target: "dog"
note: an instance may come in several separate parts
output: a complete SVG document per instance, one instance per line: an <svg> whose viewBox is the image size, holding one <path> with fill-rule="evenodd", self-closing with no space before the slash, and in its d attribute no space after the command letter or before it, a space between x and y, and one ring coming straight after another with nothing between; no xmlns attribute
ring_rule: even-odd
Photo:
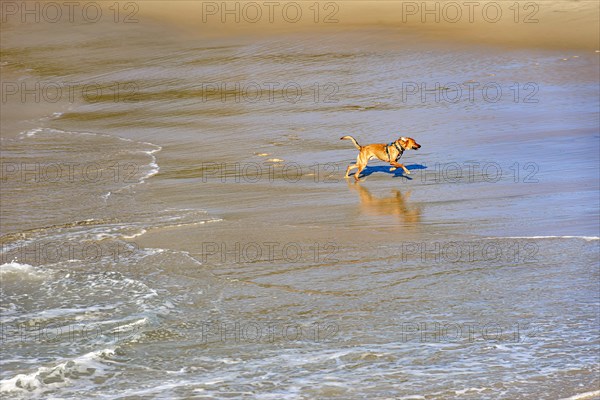
<svg viewBox="0 0 600 400"><path fill-rule="evenodd" d="M343 136L339 140L351 140L355 146L359 151L356 164L349 165L346 171L345 178L349 178L349 172L355 168L359 168L354 175L355 181L359 180L360 174L367 165L368 161L375 157L385 162L389 162L392 167L389 171L393 171L401 167L407 176L411 173L404 165L397 162L403 154L406 149L418 150L421 146L413 138L407 137L401 137L395 141L388 144L371 144L364 146L360 146L356 140L351 136Z"/></svg>

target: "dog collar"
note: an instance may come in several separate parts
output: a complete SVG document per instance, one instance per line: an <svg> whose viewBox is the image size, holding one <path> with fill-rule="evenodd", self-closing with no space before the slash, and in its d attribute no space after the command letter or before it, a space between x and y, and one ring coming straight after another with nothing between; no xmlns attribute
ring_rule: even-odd
<svg viewBox="0 0 600 400"><path fill-rule="evenodd" d="M402 156L404 151L404 149L400 146L399 148L396 142L395 141L390 143L385 147L386 153L388 156L388 161L391 161L391 156L389 152L389 147L392 146L393 146L398 150L399 154L396 158L396 160Z"/></svg>
<svg viewBox="0 0 600 400"><path fill-rule="evenodd" d="M397 160L402 156L405 149L400 146L400 148L396 142L393 142L394 147L398 150L399 153L395 160Z"/></svg>

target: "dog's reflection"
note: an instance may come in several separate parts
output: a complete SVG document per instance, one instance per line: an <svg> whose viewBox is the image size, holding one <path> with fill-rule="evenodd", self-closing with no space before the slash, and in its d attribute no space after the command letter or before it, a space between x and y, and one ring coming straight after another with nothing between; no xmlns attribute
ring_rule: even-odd
<svg viewBox="0 0 600 400"><path fill-rule="evenodd" d="M371 194L369 190L364 187L359 183L348 183L348 186L359 192L361 209L364 214L381 216L392 215L396 215L402 221L406 223L413 224L419 223L421 219L421 208L415 205L411 205L408 201L410 196L410 192L403 194L397 189L392 190L392 195L385 197L376 197Z"/></svg>

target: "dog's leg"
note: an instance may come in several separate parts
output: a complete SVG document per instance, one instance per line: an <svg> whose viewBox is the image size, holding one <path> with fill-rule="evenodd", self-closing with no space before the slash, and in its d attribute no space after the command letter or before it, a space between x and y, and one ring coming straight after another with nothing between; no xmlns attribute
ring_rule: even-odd
<svg viewBox="0 0 600 400"><path fill-rule="evenodd" d="M359 181L360 180L359 178L360 174L364 168L363 166L362 169L359 165L357 172L354 175L355 181Z"/></svg>
<svg viewBox="0 0 600 400"><path fill-rule="evenodd" d="M349 178L349 173L352 169L357 168L358 168L358 165L357 164L353 164L348 166L346 171L345 178Z"/></svg>
<svg viewBox="0 0 600 400"><path fill-rule="evenodd" d="M405 173L405 174L410 175L410 171L402 164L398 163L394 161L393 161L390 164L395 168L391 169L391 171L395 170L397 168L402 168Z"/></svg>
<svg viewBox="0 0 600 400"><path fill-rule="evenodd" d="M360 174L364 169L366 166L368 162L368 160L365 160L367 161L361 159L357 162L357 166L358 170L357 171L354 175L354 177L356 181L359 181Z"/></svg>
<svg viewBox="0 0 600 400"><path fill-rule="evenodd" d="M360 166L364 161L364 156L362 151L360 151L356 159L356 164L349 165L346 171L346 173L345 177L348 178L349 178L349 173L352 169L357 168L361 169L360 168Z"/></svg>

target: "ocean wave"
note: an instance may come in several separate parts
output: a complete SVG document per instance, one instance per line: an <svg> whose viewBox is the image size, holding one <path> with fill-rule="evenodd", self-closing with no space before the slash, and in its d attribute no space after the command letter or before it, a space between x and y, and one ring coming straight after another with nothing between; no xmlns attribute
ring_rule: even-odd
<svg viewBox="0 0 600 400"><path fill-rule="evenodd" d="M139 141L114 135L94 132L72 131L67 131L51 128L36 127L19 133L19 139L34 138L38 137L40 133L45 133L53 135L61 134L64 135L69 135L92 136L113 139L133 144L135 146L150 147L150 149L137 149L129 150L129 153L141 153L147 155L150 159L150 160L147 166L149 172L146 172L140 177L136 183L127 186L121 190L127 189L133 186L145 183L150 178L155 175L160 171L160 167L158 164L156 154L162 150L162 146L152 143L144 141Z"/></svg>
<svg viewBox="0 0 600 400"><path fill-rule="evenodd" d="M529 239L533 240L540 239L579 239L587 241L591 241L600 240L600 237L596 236L579 236L566 235L562 236L519 236L497 237L487 237L483 239L493 240L504 239Z"/></svg>
<svg viewBox="0 0 600 400"><path fill-rule="evenodd" d="M47 276L48 276L48 272L40 269L28 264L23 264L16 261L11 262L0 265L0 276L3 280L12 278L10 276L17 277L23 279L42 279Z"/></svg>
<svg viewBox="0 0 600 400"><path fill-rule="evenodd" d="M206 210L196 209L166 209L139 213L130 216L131 221L116 218L96 219L88 219L32 228L17 232L11 232L0 236L0 253L6 261L11 253L19 254L19 250L27 250L29 245L40 244L64 244L71 243L78 244L90 242L94 245L107 240L126 242L121 244L125 247L132 244L128 242L152 231L173 229L223 221L223 219L209 216Z"/></svg>
<svg viewBox="0 0 600 400"><path fill-rule="evenodd" d="M600 390L596 390L596 391L587 392L579 394L566 398L560 399L563 400L582 400L599 398L600 396Z"/></svg>
<svg viewBox="0 0 600 400"><path fill-rule="evenodd" d="M110 369L111 357L115 356L115 348L107 348L85 354L73 359L66 360L56 365L39 367L35 372L19 374L11 378L0 380L0 392L5 394L17 392L40 396L49 391L72 385L81 380L97 380L108 377L107 375Z"/></svg>

